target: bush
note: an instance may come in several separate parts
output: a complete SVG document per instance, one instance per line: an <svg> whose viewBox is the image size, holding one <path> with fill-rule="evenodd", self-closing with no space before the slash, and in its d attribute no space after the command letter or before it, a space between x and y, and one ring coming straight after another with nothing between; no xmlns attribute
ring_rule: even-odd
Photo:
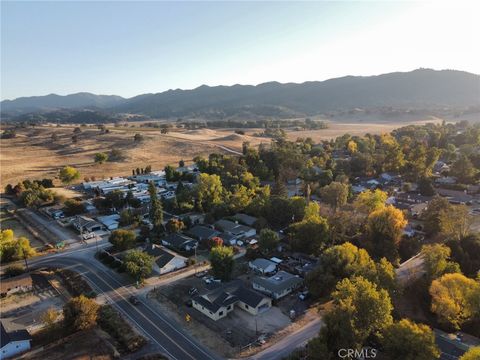
<svg viewBox="0 0 480 360"><path fill-rule="evenodd" d="M109 305L105 305L100 308L99 313L98 324L100 327L114 338L118 345L119 351L123 353L130 353L138 350L145 345L146 341L144 338L135 333L131 326Z"/></svg>
<svg viewBox="0 0 480 360"><path fill-rule="evenodd" d="M25 269L23 266L19 265L11 265L5 269L5 275L9 276L7 277L12 277L20 275L24 273L25 273Z"/></svg>

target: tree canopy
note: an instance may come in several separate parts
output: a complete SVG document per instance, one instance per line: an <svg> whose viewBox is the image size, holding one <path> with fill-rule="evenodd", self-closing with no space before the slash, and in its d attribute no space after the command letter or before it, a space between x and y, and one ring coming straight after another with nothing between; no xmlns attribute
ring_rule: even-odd
<svg viewBox="0 0 480 360"><path fill-rule="evenodd" d="M69 166L66 166L61 169L59 173L59 177L62 182L66 184L68 184L80 178L80 174L78 170L73 167Z"/></svg>
<svg viewBox="0 0 480 360"><path fill-rule="evenodd" d="M234 262L233 255L233 250L231 247L223 246L216 246L211 249L210 254L210 260L212 268L212 271L215 277L220 279L223 281L229 281L231 277L233 270Z"/></svg>

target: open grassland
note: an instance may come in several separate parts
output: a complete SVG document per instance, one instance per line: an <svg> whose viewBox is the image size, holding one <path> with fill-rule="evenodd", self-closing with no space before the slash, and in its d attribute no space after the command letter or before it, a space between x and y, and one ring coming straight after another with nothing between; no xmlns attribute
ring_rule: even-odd
<svg viewBox="0 0 480 360"><path fill-rule="evenodd" d="M141 127L131 124L127 127L107 126L109 133L103 133L95 127L82 127L76 143L72 141L73 130L77 125L63 125L59 127L52 125L38 126L34 128L18 129L16 139L3 139L0 143L1 186L27 179L40 179L46 177L55 177L62 166L69 165L79 169L83 176L100 178L131 174L132 169L149 165L158 170L168 164L174 164L183 159L188 163L197 155L207 155L212 152L237 153L241 150L243 142L247 141L254 147L262 143L269 144L271 139L254 135L261 133L263 129L242 129L246 135L235 134L235 129L199 129L193 130L175 129L166 134L161 134L160 129ZM310 137L316 142L337 137L346 133L353 135L376 134L388 132L400 126L416 122L389 123L381 122L362 123L331 122L328 129L299 131L287 130L287 136L291 141L299 137ZM109 152L114 149L121 150L124 156L124 160L100 164L94 164L94 154L98 152ZM144 137L144 141L134 142L133 135L140 132ZM427 119L415 123L424 123L433 119ZM51 138L55 132L56 140Z"/></svg>

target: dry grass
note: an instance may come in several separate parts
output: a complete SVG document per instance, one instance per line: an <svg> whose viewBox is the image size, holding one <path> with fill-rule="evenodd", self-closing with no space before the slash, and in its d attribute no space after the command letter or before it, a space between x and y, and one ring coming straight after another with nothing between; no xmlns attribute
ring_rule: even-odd
<svg viewBox="0 0 480 360"><path fill-rule="evenodd" d="M18 130L16 139L5 139L0 142L0 184L3 188L7 183L15 183L24 179L40 179L46 177L55 177L62 166L70 165L79 169L83 177L86 176L100 178L130 174L132 169L149 165L158 170L168 164L174 164L182 159L188 162L198 155L207 155L212 152L229 152L225 148L241 152L242 143L248 141L253 146L257 146L261 143L270 143L270 138L252 136L263 129L244 129L245 135L236 134L233 129L222 129L174 130L167 134L161 134L159 129L139 127L118 127L108 126L110 133L104 134L94 127L83 128L75 145L71 139L75 125L64 125L60 128L50 124L38 127ZM294 140L299 137L310 137L317 141L334 138L348 132L352 135L375 134L388 132L398 127L411 123L424 123L433 119L429 120L385 123L379 122L339 122L331 123L328 129L309 131L288 131L288 138ZM125 154L125 160L118 162L109 162L102 164L95 164L93 160L95 152L109 152L113 149L121 149ZM145 140L139 143L133 142L133 135L138 132L143 133ZM53 133L57 134L58 140L52 142L51 137Z"/></svg>

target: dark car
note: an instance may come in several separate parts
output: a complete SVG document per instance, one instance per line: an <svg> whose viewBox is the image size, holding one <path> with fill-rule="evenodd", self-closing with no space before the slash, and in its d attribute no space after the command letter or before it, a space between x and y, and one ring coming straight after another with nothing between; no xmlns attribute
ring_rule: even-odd
<svg viewBox="0 0 480 360"><path fill-rule="evenodd" d="M133 296L132 295L129 299L130 303L132 303L134 305L139 305L140 303L140 302L137 297Z"/></svg>

